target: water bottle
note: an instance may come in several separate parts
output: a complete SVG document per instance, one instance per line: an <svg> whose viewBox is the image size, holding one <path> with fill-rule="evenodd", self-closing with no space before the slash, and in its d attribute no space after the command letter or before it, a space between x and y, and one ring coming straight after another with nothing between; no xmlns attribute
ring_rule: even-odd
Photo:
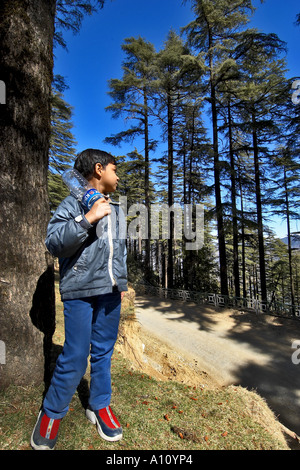
<svg viewBox="0 0 300 470"><path fill-rule="evenodd" d="M75 169L68 169L63 173L62 178L64 182L68 187L73 194L77 197L88 210L90 210L95 201L102 197L103 197L95 188L91 188L88 182L82 175L82 174Z"/></svg>

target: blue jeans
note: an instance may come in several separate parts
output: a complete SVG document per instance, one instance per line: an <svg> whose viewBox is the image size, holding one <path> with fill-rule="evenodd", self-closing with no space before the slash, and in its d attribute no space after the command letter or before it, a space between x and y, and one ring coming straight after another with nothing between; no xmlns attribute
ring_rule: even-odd
<svg viewBox="0 0 300 470"><path fill-rule="evenodd" d="M43 403L43 408L49 418L58 419L64 417L68 410L70 402L82 377L86 372L88 358L90 354L91 373L89 405L93 410L104 408L110 404L111 394L111 358L117 337L120 315L121 295L118 291L109 294L64 301L65 331L65 341L63 350L57 360L55 370L48 390Z"/></svg>

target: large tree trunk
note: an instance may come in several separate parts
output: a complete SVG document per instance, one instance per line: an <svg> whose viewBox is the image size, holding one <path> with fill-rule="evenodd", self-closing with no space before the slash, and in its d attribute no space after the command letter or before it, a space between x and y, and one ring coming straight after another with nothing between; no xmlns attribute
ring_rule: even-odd
<svg viewBox="0 0 300 470"><path fill-rule="evenodd" d="M221 195L220 167L218 143L218 123L217 119L216 96L215 87L211 82L211 105L212 111L213 133L213 143L214 165L215 196L216 206L217 227L218 235L219 254L220 274L221 294L228 296L228 285L227 264L226 249L224 225L223 214L223 205Z"/></svg>
<svg viewBox="0 0 300 470"><path fill-rule="evenodd" d="M258 233L259 257L260 265L260 274L261 296L262 301L266 302L267 300L266 270L265 263L265 254L264 243L263 228L262 205L261 191L260 178L260 168L258 147L257 126L255 115L256 114L252 113L253 139L254 169L255 167L255 180L256 202L257 219Z"/></svg>
<svg viewBox="0 0 300 470"><path fill-rule="evenodd" d="M0 178L0 240L1 246L0 269L0 341L5 347L5 358L0 365L0 388L4 388L11 384L24 384L40 383L44 379L45 363L45 354L51 341L54 329L55 317L53 277L53 263L46 251L44 243L49 215L47 187L48 152L50 128L50 102L53 61L53 45L55 0L1 0L0 11L0 41L1 47L0 62L1 78L6 84L6 105L1 105L0 151L1 155Z"/></svg>
<svg viewBox="0 0 300 470"><path fill-rule="evenodd" d="M174 201L173 182L174 177L173 146L173 126L174 120L172 102L171 90L169 88L167 95L168 126L168 192L168 202L169 210L173 205ZM174 287L174 263L173 256L174 252L173 248L174 240L174 215L173 211L170 211L170 229L168 243L168 258L167 281L167 287L171 289Z"/></svg>
<svg viewBox="0 0 300 470"><path fill-rule="evenodd" d="M147 89L145 85L143 92L144 98L144 130L145 152L145 203L147 210L147 220L148 230L150 230L150 188L149 184L150 180L150 175L149 152L149 132L148 109L148 104ZM147 280L150 280L151 266L151 258L150 254L151 252L151 248L150 237L148 236L145 242L145 275Z"/></svg>
<svg viewBox="0 0 300 470"><path fill-rule="evenodd" d="M295 297L294 278L293 274L292 255L292 242L291 238L290 219L290 208L289 195L287 177L286 168L285 164L283 168L284 172L284 183L285 197L287 220L287 224L288 246L289 265L290 283L290 292L291 296L292 314L295 315Z"/></svg>
<svg viewBox="0 0 300 470"><path fill-rule="evenodd" d="M238 238L238 222L236 202L236 179L235 162L233 144L232 127L231 110L231 106L228 102L228 123L229 143L230 165L231 194L232 212L232 222L233 244L233 270L234 276L235 296L240 298L239 261Z"/></svg>
<svg viewBox="0 0 300 470"><path fill-rule="evenodd" d="M214 75L213 70L214 69L212 48L214 47L213 37L211 28L209 31L209 55L210 77L210 94L213 131L213 144L214 166L215 197L218 239L219 253L220 275L221 294L228 296L228 283L227 264L226 247L224 226L223 213L223 205L221 195L220 169L218 135L218 124L217 101Z"/></svg>

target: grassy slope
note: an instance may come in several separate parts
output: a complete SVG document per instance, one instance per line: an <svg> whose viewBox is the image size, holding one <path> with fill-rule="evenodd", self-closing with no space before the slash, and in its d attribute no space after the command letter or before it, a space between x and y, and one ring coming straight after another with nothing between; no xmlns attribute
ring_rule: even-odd
<svg viewBox="0 0 300 470"><path fill-rule="evenodd" d="M71 402L69 412L61 424L56 450L206 450L222 450L231 449L242 450L283 449L288 448L277 440L272 425L267 407L262 399L257 395L240 387L228 387L218 390L198 389L174 382L157 381L145 374L133 371L125 358L115 351L112 361L112 381L113 393L112 406L124 429L124 439L116 443L107 443L99 437L94 426L87 421L84 414L84 406L87 400L89 376L88 370ZM44 388L42 384L39 388L31 386L21 387L12 386L8 390L0 392L0 450L30 450L30 437L41 403ZM58 299L57 304L57 325L54 341L56 351L60 350L64 339L62 305ZM123 317L132 312L132 305L124 302Z"/></svg>

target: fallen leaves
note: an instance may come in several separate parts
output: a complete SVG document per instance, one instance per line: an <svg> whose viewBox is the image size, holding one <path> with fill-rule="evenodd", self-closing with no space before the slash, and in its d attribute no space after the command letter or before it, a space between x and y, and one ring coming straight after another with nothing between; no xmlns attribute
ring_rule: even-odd
<svg viewBox="0 0 300 470"><path fill-rule="evenodd" d="M181 438L179 439L184 439L189 440L193 442L200 442L200 438L195 431L193 431L189 429L182 428L177 426L173 426L172 425L171 430Z"/></svg>
<svg viewBox="0 0 300 470"><path fill-rule="evenodd" d="M180 440L186 440L195 443L201 444L205 446L211 447L215 445L216 439L223 440L227 438L228 434L226 427L218 429L214 428L211 423L211 418L221 411L226 404L228 400L219 401L217 400L213 403L207 403L205 397L197 393L195 387L187 393L186 398L192 402L187 408L187 403L182 403L174 397L170 396L167 399L166 396L152 394L153 396L146 394L137 396L136 406L143 406L147 413L151 413L156 422L164 423L173 433L177 435ZM194 428L189 420L190 412L198 416L199 425ZM201 392L202 388L197 390Z"/></svg>

